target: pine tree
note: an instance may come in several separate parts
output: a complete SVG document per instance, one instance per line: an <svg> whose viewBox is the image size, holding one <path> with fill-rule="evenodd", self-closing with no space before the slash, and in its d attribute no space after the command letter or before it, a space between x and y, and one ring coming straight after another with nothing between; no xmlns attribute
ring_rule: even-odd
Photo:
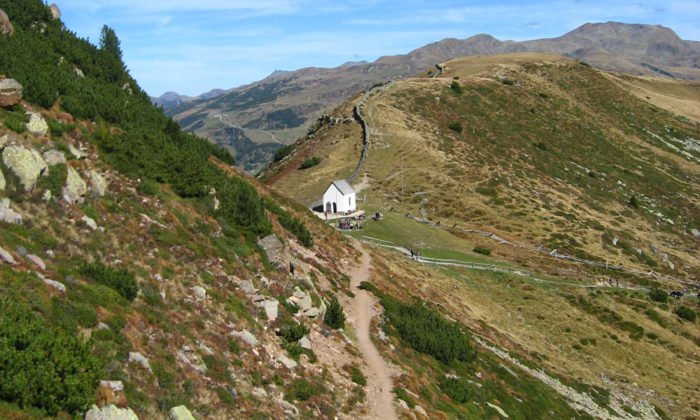
<svg viewBox="0 0 700 420"><path fill-rule="evenodd" d="M335 296L329 305L324 318L324 322L329 326L334 329L340 329L344 327L345 315L342 307Z"/></svg>

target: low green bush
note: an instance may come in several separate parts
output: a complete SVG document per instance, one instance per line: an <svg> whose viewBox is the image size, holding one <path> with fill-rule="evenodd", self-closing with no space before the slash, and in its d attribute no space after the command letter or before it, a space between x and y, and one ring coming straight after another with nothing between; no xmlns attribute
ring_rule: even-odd
<svg viewBox="0 0 700 420"><path fill-rule="evenodd" d="M99 361L91 354L90 343L84 343L76 336L48 324L32 313L30 309L8 300L0 300L0 400L16 403L21 407L35 407L44 410L47 415L54 416L60 411L66 411L75 415L81 415L94 401L94 391L100 376L101 368Z"/></svg>
<svg viewBox="0 0 700 420"><path fill-rule="evenodd" d="M448 124L448 128L458 133L460 133L463 131L463 127L460 122L454 121L450 121Z"/></svg>
<svg viewBox="0 0 700 420"><path fill-rule="evenodd" d="M291 385L288 393L287 394L287 398L291 400L305 401L309 400L312 396L320 394L320 390L314 386L304 379L295 379Z"/></svg>
<svg viewBox="0 0 700 420"><path fill-rule="evenodd" d="M389 323L396 329L401 339L416 351L426 354L447 365L456 361L467 362L473 361L476 357L476 352L470 341L468 333L462 331L459 324L447 320L419 302L411 304L406 304L382 292L369 282L362 282L360 288L371 291L379 297Z"/></svg>
<svg viewBox="0 0 700 420"><path fill-rule="evenodd" d="M475 246L473 249L473 252L484 255L491 255L491 250L487 248L479 246Z"/></svg>
<svg viewBox="0 0 700 420"><path fill-rule="evenodd" d="M48 175L40 177L37 182L38 187L43 190L47 190L51 192L52 197L61 197L63 187L65 184L67 177L67 168L66 164L57 164L49 167L48 171Z"/></svg>
<svg viewBox="0 0 700 420"><path fill-rule="evenodd" d="M460 83L455 80L454 79L450 86L451 90L457 94L461 94L463 91L462 87L461 87Z"/></svg>
<svg viewBox="0 0 700 420"><path fill-rule="evenodd" d="M413 409L416 405L415 402L409 395L405 388L397 387L395 389L394 387L394 392L398 398L404 401L405 401L409 408Z"/></svg>
<svg viewBox="0 0 700 420"><path fill-rule="evenodd" d="M366 376L365 376L357 365L352 365L350 369L351 379L354 383L355 383L362 386L366 386L367 382L367 380Z"/></svg>
<svg viewBox="0 0 700 420"><path fill-rule="evenodd" d="M276 162L280 161L293 152L294 148L294 145L286 145L281 147L281 148L277 150L274 156L274 162Z"/></svg>
<svg viewBox="0 0 700 420"><path fill-rule="evenodd" d="M308 159L307 159L301 163L300 168L301 169L307 169L318 165L321 161L322 160L318 157L312 157Z"/></svg>
<svg viewBox="0 0 700 420"><path fill-rule="evenodd" d="M160 191L160 186L157 182L152 180L148 178L143 178L137 187L137 191L142 194L152 196L157 195Z"/></svg>
<svg viewBox="0 0 700 420"><path fill-rule="evenodd" d="M697 316L696 312L691 308L687 306L682 305L677 308L674 312L677 316L688 321L693 322L696 320Z"/></svg>
<svg viewBox="0 0 700 420"><path fill-rule="evenodd" d="M654 288L649 291L649 298L654 301L663 303L667 302L668 298L668 295L666 291L656 288Z"/></svg>
<svg viewBox="0 0 700 420"><path fill-rule="evenodd" d="M283 227L296 236L301 244L306 247L311 247L313 244L313 239L311 234L308 230L303 222L299 219L290 215L289 213L270 200L264 200L264 205L267 210L278 216L278 220Z"/></svg>
<svg viewBox="0 0 700 420"><path fill-rule="evenodd" d="M93 264L84 264L80 270L81 274L97 283L108 287L114 290L129 301L133 301L138 293L138 286L134 274L125 269L115 269L98 262Z"/></svg>
<svg viewBox="0 0 700 420"><path fill-rule="evenodd" d="M468 402L470 400L469 385L468 381L465 378L449 376L443 376L438 383L441 390L454 401L461 404Z"/></svg>

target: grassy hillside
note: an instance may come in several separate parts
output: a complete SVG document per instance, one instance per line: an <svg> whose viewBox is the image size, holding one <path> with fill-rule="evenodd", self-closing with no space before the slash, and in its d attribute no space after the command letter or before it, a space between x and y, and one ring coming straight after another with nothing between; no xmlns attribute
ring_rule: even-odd
<svg viewBox="0 0 700 420"><path fill-rule="evenodd" d="M467 58L446 62L443 77L401 80L367 100L363 109L371 133L360 207L371 214L378 210L386 213L383 222L366 221L364 230L350 235L369 241L377 265L371 282L380 297L385 293L408 302L415 298L431 303L437 311L462 323L527 366L538 367L564 385L588 395L609 415L650 418L699 415L694 398L698 384L692 373L700 363L695 355L700 333L697 321L690 322L677 315L683 305L698 311L698 300L687 295L682 301L655 302L648 290L697 289L699 241L692 232L700 223L698 121L693 119L696 85L602 73L582 63L546 55L519 54L505 56ZM308 204L318 199L330 180L350 176L361 148L361 128L354 123L322 126L319 131L298 141L289 155L270 167L261 177L277 190ZM525 407L493 394L481 401L475 398L490 389L478 370L458 377L468 377L469 400L450 409L439 401L440 384L429 362L408 349L392 351L404 342L388 319L381 325L391 337L383 345L385 356L405 369L399 383L429 405L433 415L462 415L489 402L523 414ZM502 384L518 384L516 394L527 388L522 379L531 377L501 353L480 345L479 352L497 356L513 373L486 377ZM388 247L412 247L426 256L462 261L467 265L436 268L411 261ZM622 265L625 271L605 269L554 258L551 250L590 261ZM469 269L470 262L508 268L503 272ZM321 157L319 166L301 170L299 164L311 156ZM333 116L347 116L357 98L338 109ZM533 397L517 399L524 405Z"/></svg>
<svg viewBox="0 0 700 420"><path fill-rule="evenodd" d="M365 169L373 185L366 194L377 203L452 226L489 230L532 247L542 246L572 256L624 265L639 270L648 270L694 276L698 273L697 241L690 232L700 224L698 179L700 175L697 122L638 99L603 74L583 64L547 56L518 55L500 57L472 58L448 62L446 76L439 79L414 79L402 81L368 101L365 110L374 137ZM341 145L358 138L346 139L345 126L316 136L326 139L308 153L308 141L299 144L299 155L316 154L327 164L304 171L289 171L295 164L281 165L279 171L289 176L277 177L275 167L266 175L277 187L306 202L311 202L330 177L340 176L354 165L346 151L342 160L335 157ZM400 177L403 158L405 173Z"/></svg>

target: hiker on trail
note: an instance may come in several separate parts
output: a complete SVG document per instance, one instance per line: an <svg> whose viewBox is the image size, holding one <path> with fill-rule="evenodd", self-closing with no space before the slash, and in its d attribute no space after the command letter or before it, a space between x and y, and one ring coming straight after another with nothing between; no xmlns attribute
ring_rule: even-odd
<svg viewBox="0 0 700 420"><path fill-rule="evenodd" d="M293 277L295 271L295 267L293 263L294 262L290 262L290 273Z"/></svg>
<svg viewBox="0 0 700 420"><path fill-rule="evenodd" d="M326 220L328 220L328 212L326 211L325 210L324 215Z"/></svg>
<svg viewBox="0 0 700 420"><path fill-rule="evenodd" d="M409 248L409 249L411 256L412 260L414 257L414 252L412 248Z"/></svg>

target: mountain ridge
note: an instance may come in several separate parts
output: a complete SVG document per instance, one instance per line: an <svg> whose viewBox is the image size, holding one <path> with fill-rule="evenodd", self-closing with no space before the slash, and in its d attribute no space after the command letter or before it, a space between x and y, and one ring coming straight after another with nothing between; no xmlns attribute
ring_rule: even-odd
<svg viewBox="0 0 700 420"><path fill-rule="evenodd" d="M349 63L333 68L306 67L295 71L275 71L262 80L232 89L219 96L182 103L176 108L166 108L166 113L171 116L185 129L203 136L216 143L229 146L231 150L239 154L238 162L245 162L244 169L255 173L272 160L274 149L268 146L266 152L256 154L264 160L250 159L246 156L253 148L238 149L236 140L222 133L221 126L237 126L249 142L260 144L290 143L306 133L306 128L310 122L354 94L386 80L413 76L426 71L431 72L435 64L460 56L487 55L521 52L539 52L554 53L587 62L597 68L636 75L659 76L700 80L700 43L680 39L672 29L658 25L632 24L608 22L585 24L559 37L523 41L499 40L489 34L477 34L465 39L448 38L428 44L402 55L383 56L370 63ZM260 124L264 120L271 123Z"/></svg>

